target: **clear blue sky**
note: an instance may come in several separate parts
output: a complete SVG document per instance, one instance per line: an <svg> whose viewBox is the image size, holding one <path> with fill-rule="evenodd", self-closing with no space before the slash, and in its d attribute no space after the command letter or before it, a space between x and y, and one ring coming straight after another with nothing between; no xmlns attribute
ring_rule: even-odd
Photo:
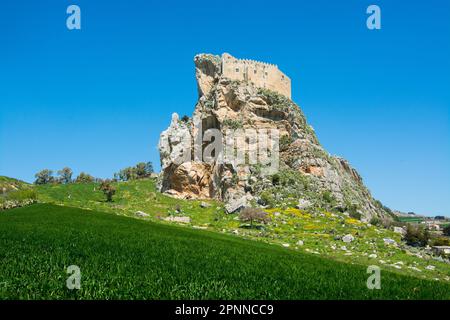
<svg viewBox="0 0 450 320"><path fill-rule="evenodd" d="M332 1L326 0L304 1L123 1L83 0L31 1L1 1L0 10L0 174L33 181L35 173L43 168L58 169L69 165L77 173L83 170L100 177L111 177L114 171L141 161L152 161L159 169L159 157L156 147L160 132L168 126L172 112L191 115L197 98L193 60L195 53L209 52L218 54L228 52L240 58L249 58L275 63L292 79L293 100L300 105L325 148L331 153L345 157L360 172L373 195L391 208L427 214L450 214L450 6L448 1L368 1L360 0ZM372 32L366 28L366 7L377 3L382 9L382 30ZM82 12L82 31L69 31L66 27L66 7L71 4L79 5Z"/></svg>

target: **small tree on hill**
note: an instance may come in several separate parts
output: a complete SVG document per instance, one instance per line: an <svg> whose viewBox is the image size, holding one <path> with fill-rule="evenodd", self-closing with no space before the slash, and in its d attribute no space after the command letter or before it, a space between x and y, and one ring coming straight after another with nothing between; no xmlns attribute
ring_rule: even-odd
<svg viewBox="0 0 450 320"><path fill-rule="evenodd" d="M149 177L153 171L153 166L151 162L143 163L145 162L139 162L135 167L135 172L137 176L138 179L143 178Z"/></svg>
<svg viewBox="0 0 450 320"><path fill-rule="evenodd" d="M111 180L107 179L102 182L100 186L100 190L105 194L107 202L112 202L113 195L115 194L116 190L116 188L111 184Z"/></svg>
<svg viewBox="0 0 450 320"><path fill-rule="evenodd" d="M137 176L134 168L132 167L128 167L121 170L115 175L118 179L119 180L124 181L128 181L136 179Z"/></svg>
<svg viewBox="0 0 450 320"><path fill-rule="evenodd" d="M153 164L150 162L141 162L136 165L137 166L132 167L128 167L121 170L117 173L114 174L114 178L115 180L126 181L130 181L149 177L153 172Z"/></svg>
<svg viewBox="0 0 450 320"><path fill-rule="evenodd" d="M422 246L422 247L427 245L430 238L430 234L429 234L428 230L427 230L420 226L413 226L412 224L408 224L406 229L406 233L404 237L405 240L408 245L415 246Z"/></svg>
<svg viewBox="0 0 450 320"><path fill-rule="evenodd" d="M34 183L40 185L46 184L54 182L53 171L51 170L45 169L35 174L35 177L36 179Z"/></svg>
<svg viewBox="0 0 450 320"><path fill-rule="evenodd" d="M92 176L84 172L81 172L78 176L75 181L77 183L90 183L94 182L95 178Z"/></svg>
<svg viewBox="0 0 450 320"><path fill-rule="evenodd" d="M57 173L59 176L59 178L60 182L65 184L73 182L72 181L72 177L73 171L68 167L63 168L63 169L58 171Z"/></svg>
<svg viewBox="0 0 450 320"><path fill-rule="evenodd" d="M257 208L256 208L246 207L248 208L244 208L240 211L239 218L242 222L249 222L252 227L254 222L264 223L264 224L269 222L271 220L270 219L267 213Z"/></svg>

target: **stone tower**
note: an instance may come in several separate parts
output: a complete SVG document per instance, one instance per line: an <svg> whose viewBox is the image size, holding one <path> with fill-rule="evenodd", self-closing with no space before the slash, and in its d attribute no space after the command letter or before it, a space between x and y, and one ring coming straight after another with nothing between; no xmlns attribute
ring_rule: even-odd
<svg viewBox="0 0 450 320"><path fill-rule="evenodd" d="M247 59L238 59L225 52L221 57L222 61L222 75L233 80L246 81L252 83L255 87L262 88L266 88L279 93L291 99L291 80L284 73L280 71L276 65Z"/></svg>

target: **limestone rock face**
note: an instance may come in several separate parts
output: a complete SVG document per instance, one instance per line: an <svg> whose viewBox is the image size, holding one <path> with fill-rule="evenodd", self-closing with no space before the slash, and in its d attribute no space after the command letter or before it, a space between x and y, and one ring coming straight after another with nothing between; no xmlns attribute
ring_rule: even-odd
<svg viewBox="0 0 450 320"><path fill-rule="evenodd" d="M197 55L194 59L196 67L196 74L198 89L199 97L206 95L210 92L218 78L221 72L221 61L219 57L209 54L202 55Z"/></svg>
<svg viewBox="0 0 450 320"><path fill-rule="evenodd" d="M193 198L198 199L212 198L211 170L210 165L202 162L196 162L188 161L190 162L185 162L177 166L176 165L172 165L167 168L165 172L165 180L163 180L162 189L168 193L179 198L189 199Z"/></svg>
<svg viewBox="0 0 450 320"><path fill-rule="evenodd" d="M308 207L341 208L345 211L357 211L363 218L368 219L375 216L384 218L388 215L379 202L374 200L356 170L345 159L329 155L320 144L312 127L308 125L300 108L286 96L254 85L251 81L243 81L231 80L222 74L221 57L208 54L200 54L194 58L199 97L192 118L182 121L174 114L169 128L161 134L159 146L162 170L159 184L161 191L183 198L213 198L224 201L229 212L233 212L241 207L251 205L274 206L298 206L299 201L308 203ZM215 159L204 159L203 152L219 139L226 146L227 133L231 130L277 130L279 138L278 149L278 171L267 174L262 173L260 164L242 164L234 162L222 162ZM251 150L256 141L236 141L237 150ZM212 138L208 136L209 129L216 129L222 136ZM214 153L222 154L220 150Z"/></svg>

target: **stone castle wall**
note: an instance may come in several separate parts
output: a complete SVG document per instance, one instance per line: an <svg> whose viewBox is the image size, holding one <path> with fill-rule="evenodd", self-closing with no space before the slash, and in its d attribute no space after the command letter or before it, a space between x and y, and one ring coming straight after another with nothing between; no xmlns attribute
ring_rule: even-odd
<svg viewBox="0 0 450 320"><path fill-rule="evenodd" d="M238 59L225 52L222 56L222 74L226 77L235 80L252 82L257 87L266 88L279 93L291 99L291 82L290 78L280 71L276 65L252 60Z"/></svg>

